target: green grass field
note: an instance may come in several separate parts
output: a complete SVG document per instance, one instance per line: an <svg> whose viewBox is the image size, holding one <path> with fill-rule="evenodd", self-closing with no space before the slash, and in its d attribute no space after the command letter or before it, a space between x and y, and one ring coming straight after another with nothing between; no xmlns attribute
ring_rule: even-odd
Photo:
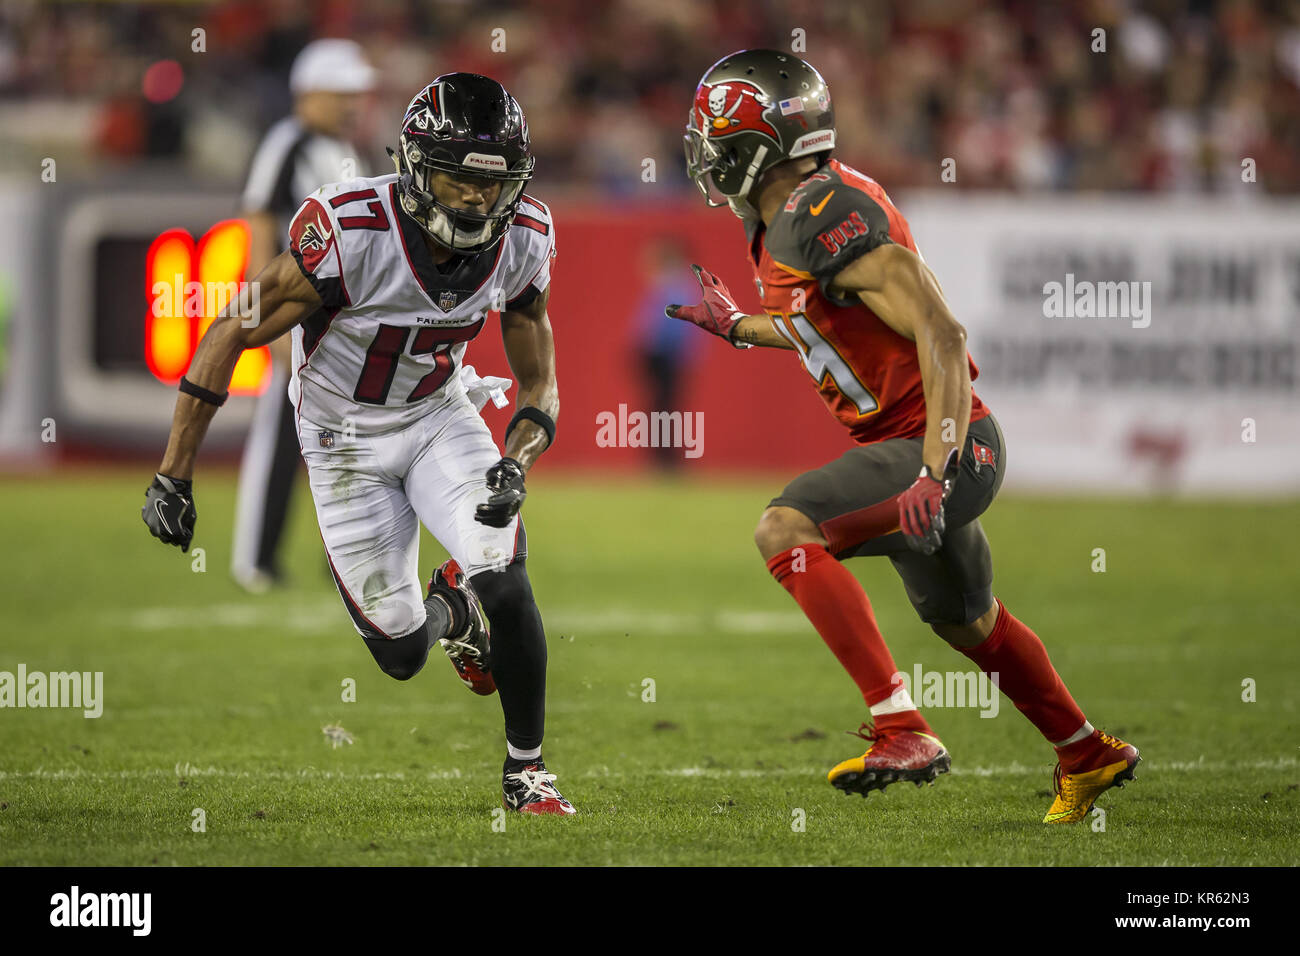
<svg viewBox="0 0 1300 956"><path fill-rule="evenodd" d="M954 771L930 788L896 785L863 801L827 786L826 769L863 748L850 731L865 717L855 687L759 560L751 539L754 520L782 481L663 483L622 479L583 483L538 473L527 506L533 583L548 627L550 655L547 761L580 814L572 819L510 817L494 831L504 744L498 703L466 692L439 656L408 684L385 678L363 648L327 576L304 485L291 526L291 588L265 597L246 597L227 577L234 476L220 471L199 474L197 546L205 548L206 572L150 539L138 516L148 469L0 481L4 622L0 671L103 671L105 706L98 720L72 710L0 709L0 864L142 865L245 864L1209 864L1297 864L1300 854L1300 594L1296 588L1298 505L1001 499L986 517L1003 602L1038 632L1092 722L1135 743L1145 756L1136 784L1102 797L1106 826L1044 827L1054 753L1009 704L988 720L973 709L932 709L927 714L953 755ZM972 669L917 621L887 561L853 562L903 671ZM321 729L340 723L356 742L332 749ZM420 568L425 576L443 554L427 541ZM1105 548L1107 572L1092 573L1093 548ZM341 701L344 679L356 679L356 703ZM193 809L206 812L206 832L191 831ZM1256 702L1242 702L1244 678L1256 681ZM644 680L654 679L655 702L643 701Z"/></svg>

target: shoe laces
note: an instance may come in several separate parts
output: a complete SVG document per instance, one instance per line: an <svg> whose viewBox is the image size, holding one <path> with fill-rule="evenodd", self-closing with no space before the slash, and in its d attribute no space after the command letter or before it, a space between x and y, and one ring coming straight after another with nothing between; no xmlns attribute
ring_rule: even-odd
<svg viewBox="0 0 1300 956"><path fill-rule="evenodd" d="M1059 761L1054 771L1053 785L1055 793L1060 796L1067 798L1074 792L1076 785L1071 774L1065 772Z"/></svg>
<svg viewBox="0 0 1300 956"><path fill-rule="evenodd" d="M1121 752L1127 745L1118 738L1099 730L1096 737L1096 743L1101 746L1111 748ZM1054 773L1054 787L1057 794L1062 793L1062 782L1064 778L1070 776L1064 770L1059 760Z"/></svg>
<svg viewBox="0 0 1300 956"><path fill-rule="evenodd" d="M531 797L563 799L553 784L558 776L543 769L536 769L532 767L526 767L517 772L505 775L506 781L517 781L525 790L521 796L524 801Z"/></svg>
<svg viewBox="0 0 1300 956"><path fill-rule="evenodd" d="M1063 793L1063 786L1069 790L1069 785L1065 778L1071 776L1065 772L1059 760L1054 771L1054 791L1059 795ZM1121 751L1126 745L1120 740L1102 731L1098 731L1097 743Z"/></svg>
<svg viewBox="0 0 1300 956"><path fill-rule="evenodd" d="M468 657L478 664L482 659L482 650L472 643L449 638L443 638L438 641L449 657L458 661L464 657Z"/></svg>
<svg viewBox="0 0 1300 956"><path fill-rule="evenodd" d="M881 742L886 737L885 732L876 729L873 724L867 722L863 722L857 731L846 731L845 733L850 735L857 736L871 743L871 747L868 747L867 754L871 751L877 743Z"/></svg>

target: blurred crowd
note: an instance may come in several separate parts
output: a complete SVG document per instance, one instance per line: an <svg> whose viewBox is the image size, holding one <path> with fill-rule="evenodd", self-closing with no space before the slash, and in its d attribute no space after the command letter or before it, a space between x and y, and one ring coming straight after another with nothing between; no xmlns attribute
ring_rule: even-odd
<svg viewBox="0 0 1300 956"><path fill-rule="evenodd" d="M892 189L940 185L944 159L955 159L956 189L1218 192L1242 189L1242 162L1249 158L1265 193L1300 192L1300 0L790 0L485 0L228 0L206 3L88 3L6 0L0 6L0 171L38 170L43 157L58 157L60 175L88 175L120 164L150 162L222 183L238 181L262 131L291 108L286 77L295 54L313 37L344 36L362 43L382 79L355 135L372 169L388 169L384 154L411 95L441 71L479 71L504 81L524 106L547 190L569 186L607 195L661 197L642 182L648 157L663 188L686 190L679 138L695 83L711 62L736 49L761 45L797 51L821 71L831 87L841 137L839 154Z"/></svg>

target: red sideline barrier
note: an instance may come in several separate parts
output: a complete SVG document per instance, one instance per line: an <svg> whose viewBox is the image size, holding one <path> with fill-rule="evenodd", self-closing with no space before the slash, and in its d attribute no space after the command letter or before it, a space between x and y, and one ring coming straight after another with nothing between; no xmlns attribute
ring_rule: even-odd
<svg viewBox="0 0 1300 956"><path fill-rule="evenodd" d="M597 443L597 415L626 404L629 411L649 411L650 400L638 357L634 314L646 293L645 246L660 234L681 236L692 259L721 276L746 311L760 311L752 275L746 259L742 224L727 210L694 205L627 207L619 214L593 207L557 203L552 206L558 232L549 313L555 334L558 378L562 408L556 443L544 459L549 467L634 469L650 464L650 452L640 448L600 447ZM794 352L763 349L738 351L698 330L706 338L684 379L679 411L703 412L703 455L682 462L693 473L698 470L775 469L797 473L835 458L850 446L848 435L826 409ZM509 374L496 320L470 345L465 360L483 374ZM515 406L498 410L489 405L483 414L499 441Z"/></svg>

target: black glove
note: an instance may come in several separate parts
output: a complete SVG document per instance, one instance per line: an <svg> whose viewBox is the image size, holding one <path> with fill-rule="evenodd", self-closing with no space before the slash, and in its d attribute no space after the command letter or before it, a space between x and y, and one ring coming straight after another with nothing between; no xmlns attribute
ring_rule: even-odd
<svg viewBox="0 0 1300 956"><path fill-rule="evenodd" d="M486 473L487 485L492 494L487 502L476 506L476 521L492 527L505 528L519 511L526 496L523 469L515 459L504 457Z"/></svg>
<svg viewBox="0 0 1300 956"><path fill-rule="evenodd" d="M178 545L184 553L188 551L192 538L197 516L192 490L192 481L157 474L145 493L146 503L142 511L142 517L153 535L165 543Z"/></svg>

